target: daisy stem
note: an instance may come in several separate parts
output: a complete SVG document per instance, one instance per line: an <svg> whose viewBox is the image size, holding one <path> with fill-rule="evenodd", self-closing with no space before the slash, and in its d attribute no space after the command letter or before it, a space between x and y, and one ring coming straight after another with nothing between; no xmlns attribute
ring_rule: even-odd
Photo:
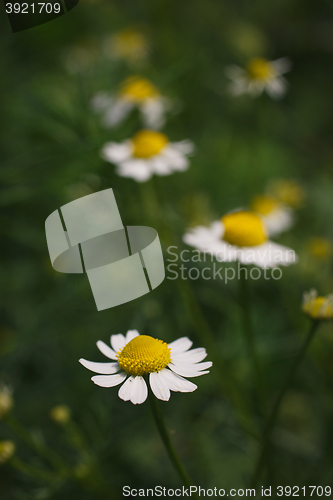
<svg viewBox="0 0 333 500"><path fill-rule="evenodd" d="M160 215L160 208L156 193L155 187L153 183L154 179L151 179L146 182L140 183L140 188L142 201L146 218L148 222L154 224L159 223Z"/></svg>
<svg viewBox="0 0 333 500"><path fill-rule="evenodd" d="M259 392L261 392L261 387L262 383L260 366L259 361L257 355L255 343L255 335L253 329L251 317L251 302L250 291L248 283L247 268L240 268L240 300L243 312L243 329L245 340L248 356L252 364L253 372L257 387Z"/></svg>
<svg viewBox="0 0 333 500"><path fill-rule="evenodd" d="M41 439L36 438L27 430L12 416L7 416L5 420L7 424L16 435L31 448L35 451L60 473L62 475L67 475L67 469L66 465L58 455L45 445Z"/></svg>
<svg viewBox="0 0 333 500"><path fill-rule="evenodd" d="M149 398L150 404L154 419L162 440L164 444L169 457L185 486L189 488L194 485L192 481L187 474L178 456L172 443L168 432L161 412L158 404L157 400L149 389ZM195 498L197 498L197 495L193 494L191 495Z"/></svg>
<svg viewBox="0 0 333 500"><path fill-rule="evenodd" d="M20 472L38 481L44 481L48 483L52 483L60 479L48 472L28 465L15 456L10 461L10 465L16 469Z"/></svg>
<svg viewBox="0 0 333 500"><path fill-rule="evenodd" d="M262 445L261 449L254 472L252 480L252 487L256 487L261 475L262 470L266 462L266 458L268 453L271 439L276 423L280 408L284 398L292 383L297 370L313 338L319 324L319 320L314 320L311 324L308 334L300 350L295 359L283 386L278 395L266 424L264 431Z"/></svg>

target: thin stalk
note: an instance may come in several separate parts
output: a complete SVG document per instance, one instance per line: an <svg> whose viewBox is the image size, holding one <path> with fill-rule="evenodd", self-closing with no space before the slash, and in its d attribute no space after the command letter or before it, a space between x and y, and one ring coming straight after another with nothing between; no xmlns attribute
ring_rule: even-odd
<svg viewBox="0 0 333 500"><path fill-rule="evenodd" d="M180 477L185 486L189 488L194 485L192 480L191 480L186 472L182 463L177 454L168 434L163 417L156 398L149 389L149 397L150 405L156 425L169 457L173 465ZM194 495L194 498L198 498L196 494Z"/></svg>
<svg viewBox="0 0 333 500"><path fill-rule="evenodd" d="M25 463L17 457L12 457L9 464L20 472L36 480L40 481L44 481L48 483L54 482L60 479L48 472L40 469L37 469Z"/></svg>
<svg viewBox="0 0 333 500"><path fill-rule="evenodd" d="M37 441L20 423L12 416L7 416L5 421L15 434L31 448L35 451L42 457L62 475L67 477L67 468L65 464L59 456L50 449L45 444L40 441Z"/></svg>
<svg viewBox="0 0 333 500"><path fill-rule="evenodd" d="M253 372L255 381L258 389L261 394L262 381L261 372L259 361L257 356L255 339L255 335L253 330L251 314L251 300L249 287L247 277L247 268L240 268L240 299L243 315L242 314L243 324L243 329L244 335L247 351L248 356L252 365Z"/></svg>
<svg viewBox="0 0 333 500"><path fill-rule="evenodd" d="M274 430L281 405L287 392L291 386L295 375L298 368L305 355L306 352L314 336L320 321L314 320L311 324L308 334L297 356L296 357L284 384L275 402L265 427L262 446L253 475L252 482L252 487L256 487L261 475L262 470L266 462L266 458L270 444L272 435Z"/></svg>
<svg viewBox="0 0 333 500"><path fill-rule="evenodd" d="M250 404L247 400L246 394L239 388L230 371L216 349L216 340L190 284L187 280L177 279L177 283L181 297L188 312L189 318L196 332L198 338L207 349L209 353L210 358L213 362L214 369L218 372L217 377L218 382L228 400L236 406L240 425L247 434L258 439L256 431L249 423ZM140 187L141 189L142 199L146 215L151 221L154 217L156 222L159 222L158 227L159 232L166 245L171 246L177 246L178 242L174 237L173 233L167 220L167 216L162 217L159 199L164 206L163 213L168 215L167 204L163 191L158 184L158 179L154 178L146 183L142 183Z"/></svg>
<svg viewBox="0 0 333 500"><path fill-rule="evenodd" d="M216 347L216 341L203 313L191 285L186 281L179 279L177 282L182 299L188 312L188 315L194 329L200 341L207 349L210 359L213 363L214 370L217 372L217 381L227 400L237 408L239 423L243 430L254 438L258 439L256 431L249 422L248 416L250 413L250 404L247 400L247 396L239 387L234 379L231 371L221 357Z"/></svg>

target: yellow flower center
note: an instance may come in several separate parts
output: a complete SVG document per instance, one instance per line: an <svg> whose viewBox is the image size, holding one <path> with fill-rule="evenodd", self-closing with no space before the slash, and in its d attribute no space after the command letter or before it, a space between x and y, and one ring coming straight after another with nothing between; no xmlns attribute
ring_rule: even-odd
<svg viewBox="0 0 333 500"><path fill-rule="evenodd" d="M224 226L224 234L223 239L232 245L240 247L248 247L257 246L263 244L267 239L265 228L261 219L257 214L247 211L239 211L225 215L221 220Z"/></svg>
<svg viewBox="0 0 333 500"><path fill-rule="evenodd" d="M312 239L309 244L309 249L311 254L319 259L323 259L324 260L330 258L333 252L333 248L331 242L325 239L326 238L315 237L317 238L312 238Z"/></svg>
<svg viewBox="0 0 333 500"><path fill-rule="evenodd" d="M144 58L146 54L147 50L147 40L143 34L132 29L129 29L116 34L111 37L111 50L119 57L123 57L128 59L134 61Z"/></svg>
<svg viewBox="0 0 333 500"><path fill-rule="evenodd" d="M53 407L50 413L50 416L52 420L60 424L64 424L68 423L71 417L71 412L69 408L65 405L60 405Z"/></svg>
<svg viewBox="0 0 333 500"><path fill-rule="evenodd" d="M11 458L15 451L15 444L11 441L0 441L0 464L4 463L5 462Z"/></svg>
<svg viewBox="0 0 333 500"><path fill-rule="evenodd" d="M131 340L124 348L117 353L119 366L127 373L134 376L146 374L159 371L166 367L171 361L171 351L167 343L149 336L141 335Z"/></svg>
<svg viewBox="0 0 333 500"><path fill-rule="evenodd" d="M333 319L333 312L332 301L329 301L327 297L323 297L319 296L309 301L303 308L304 312L314 319Z"/></svg>
<svg viewBox="0 0 333 500"><path fill-rule="evenodd" d="M155 97L159 95L157 88L147 79L135 75L130 77L123 82L122 87L120 93L121 96L129 100L137 102L143 101L148 98Z"/></svg>
<svg viewBox="0 0 333 500"><path fill-rule="evenodd" d="M8 413L12 409L14 402L11 394L9 390L0 388L0 419Z"/></svg>
<svg viewBox="0 0 333 500"><path fill-rule="evenodd" d="M274 76L275 72L274 68L270 62L263 58L254 58L249 61L246 70L248 75L251 80L267 80Z"/></svg>
<svg viewBox="0 0 333 500"><path fill-rule="evenodd" d="M251 203L251 210L261 215L266 215L279 208L279 204L273 197L265 195L259 195L255 197L254 198Z"/></svg>
<svg viewBox="0 0 333 500"><path fill-rule="evenodd" d="M133 155L138 158L148 158L152 156L157 155L166 145L169 142L167 137L162 133L151 130L141 130L135 134L132 138L133 150Z"/></svg>

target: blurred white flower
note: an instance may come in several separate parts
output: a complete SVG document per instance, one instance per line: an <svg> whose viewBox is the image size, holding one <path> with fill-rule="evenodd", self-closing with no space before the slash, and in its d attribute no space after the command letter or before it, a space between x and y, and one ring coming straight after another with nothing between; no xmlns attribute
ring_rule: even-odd
<svg viewBox="0 0 333 500"><path fill-rule="evenodd" d="M264 90L273 99L279 99L285 94L288 83L282 75L291 69L292 64L289 58L283 58L273 61L269 61L263 58L258 57L250 60L245 69L241 68L236 65L232 65L226 68L226 74L232 81L230 88L230 92L234 95L238 95L248 93L254 97L260 95Z"/></svg>
<svg viewBox="0 0 333 500"><path fill-rule="evenodd" d="M168 175L176 171L185 171L189 165L187 155L193 152L194 146L191 141L185 140L178 142L170 142L166 135L153 130L141 130L135 134L132 138L121 143L109 142L104 145L101 154L106 161L116 164L117 168L117 174L123 177L129 177L139 182L147 181L154 174L163 176Z"/></svg>
<svg viewBox="0 0 333 500"><path fill-rule="evenodd" d="M296 256L294 251L287 247L276 244L268 239L268 232L261 217L254 213L249 211L239 210L227 214L218 221L214 221L209 227L199 226L191 229L183 236L183 241L189 245L194 247L203 252L209 253L215 256L221 262L227 262L238 261L244 264L253 264L263 268L272 268L282 265L289 265L296 262Z"/></svg>
<svg viewBox="0 0 333 500"><path fill-rule="evenodd" d="M168 401L170 397L170 391L181 392L193 392L198 386L182 377L196 377L208 373L207 369L213 366L211 362L201 362L207 355L205 348L190 349L192 343L186 336L169 344L145 335L141 335L135 330L129 330L125 336L121 334L111 336L111 343L112 349L102 341L97 342L98 349L108 358L115 362L96 363L80 358L80 363L88 369L99 374L92 377L94 383L102 387L112 387L124 383L119 390L118 396L125 401L130 401L134 404L141 404L146 400L148 393L147 385L143 376L149 374L149 382L152 391L157 398L164 401Z"/></svg>
<svg viewBox="0 0 333 500"><path fill-rule="evenodd" d="M125 80L121 85L119 91L115 96L106 92L100 92L95 95L92 100L92 108L97 112L101 113L103 122L106 127L114 127L123 122L133 109L137 108L140 112L144 126L148 128L159 129L165 124L165 113L171 106L171 101L167 98L161 96L157 88L147 79L134 75Z"/></svg>
<svg viewBox="0 0 333 500"><path fill-rule="evenodd" d="M270 195L256 195L250 203L251 210L259 215L262 219L266 227L269 236L273 236L278 235L282 232L291 228L294 222L294 217L291 209L280 202Z"/></svg>
<svg viewBox="0 0 333 500"><path fill-rule="evenodd" d="M302 311L313 319L318 320L333 320L333 293L326 296L319 296L316 290L313 289L309 292L305 292L303 296Z"/></svg>

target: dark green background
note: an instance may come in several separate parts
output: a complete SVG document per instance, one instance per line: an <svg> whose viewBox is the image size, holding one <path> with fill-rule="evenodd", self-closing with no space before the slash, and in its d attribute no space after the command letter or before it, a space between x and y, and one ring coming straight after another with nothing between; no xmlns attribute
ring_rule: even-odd
<svg viewBox="0 0 333 500"><path fill-rule="evenodd" d="M333 241L332 119L333 43L333 11L331 2L303 0L255 1L194 0L190 1L154 0L105 2L83 0L70 13L44 25L13 35L2 4L0 27L1 72L0 87L0 171L1 293L0 378L14 389L15 415L21 423L65 459L69 470L79 470L78 479L64 479L53 485L33 481L6 464L1 467L0 500L121 498L121 487L180 486L160 441L146 403L137 407L119 400L116 389L101 389L90 383L90 373L78 364L79 357L103 361L94 344L99 339L108 342L109 336L132 328L169 342L181 336L190 336L196 348L201 345L192 311L188 310L189 290L182 296L178 282L167 280L151 294L116 308L97 312L87 278L79 275L61 275L50 268L43 222L52 211L79 195L82 183L93 191L112 187L125 225L153 225L159 231L164 251L171 240L184 249L181 238L187 226L216 219L229 210L248 204L252 196L263 191L273 178L297 179L306 191L306 201L297 214L297 225L278 241L294 248L301 257L299 264L283 270L283 278L276 282L260 280L251 283L254 326L265 377L264 411L268 411L304 337L309 322L300 312L302 292L314 286L323 294L333 291L332 262L321 262L308 255L307 244L312 236L323 236ZM149 188L116 176L114 167L100 159L99 152L106 140L125 140L140 127L136 115L115 131L104 130L88 104L96 90L114 90L121 80L134 72L150 77L163 93L182 102L180 113L171 116L165 129L171 140L193 139L197 147L188 172L155 179L160 216L147 211ZM333 447L332 359L333 341L332 325L322 325L282 407L265 485L327 485L332 483ZM240 427L232 394L220 391L220 373L213 367L210 375L197 379L198 389L194 394L173 393L169 403L160 403L173 439L188 471L202 487L242 488L248 486L259 443ZM189 283L212 331L227 373L231 374L246 397L252 397L251 379L242 336L237 284L199 280ZM264 95L254 100L248 96L230 98L224 73L226 64L246 64L248 58L259 55L273 60L287 55L293 62L292 70L286 77L290 85L286 98L276 103ZM145 33L151 46L149 64L139 70L106 58L102 48L107 36L133 25ZM48 418L51 407L66 403L72 410L74 420L86 439L88 457L95 456L108 490L97 492L89 460L66 437L66 433ZM46 470L50 468L0 421L0 439L14 439L19 457L26 463ZM75 72L68 71L68 62L83 50L86 56ZM261 424L260 411L243 417L250 428Z"/></svg>

